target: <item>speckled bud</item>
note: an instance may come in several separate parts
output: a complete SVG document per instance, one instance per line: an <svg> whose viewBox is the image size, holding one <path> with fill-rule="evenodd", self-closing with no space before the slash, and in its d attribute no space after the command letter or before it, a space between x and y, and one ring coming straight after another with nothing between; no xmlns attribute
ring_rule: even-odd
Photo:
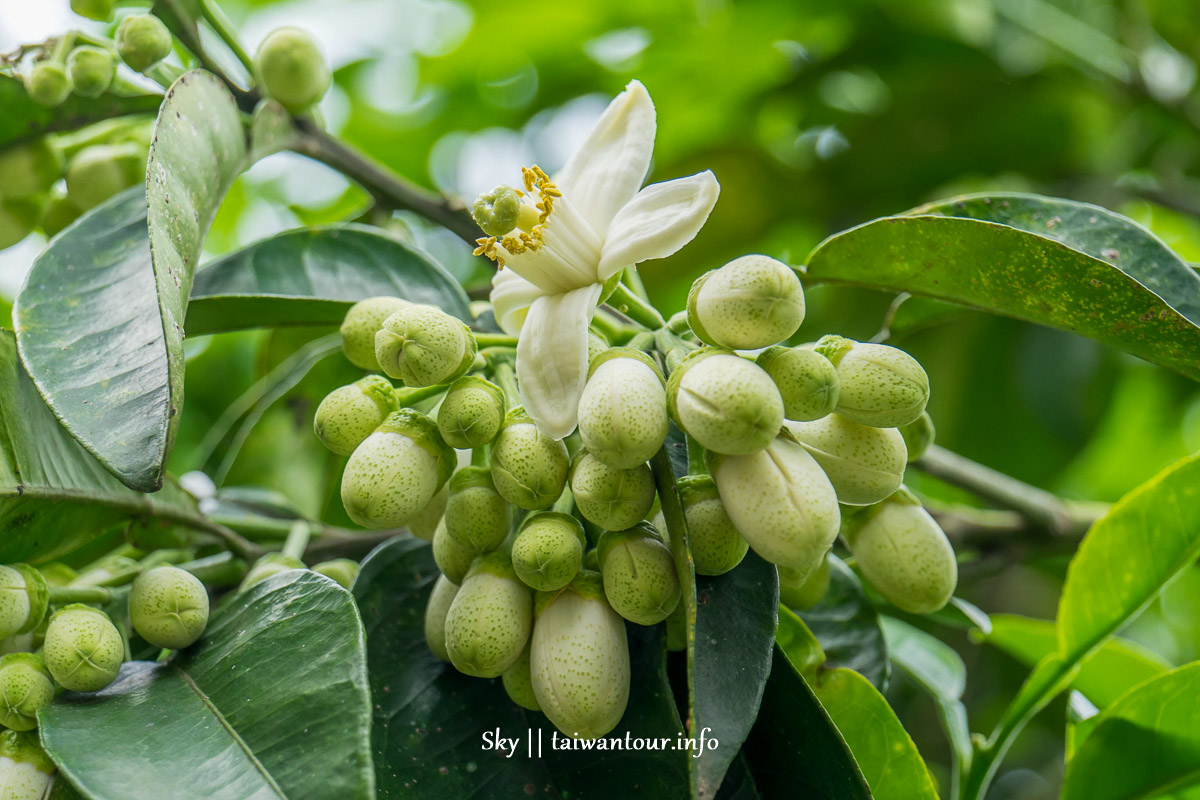
<svg viewBox="0 0 1200 800"><path fill-rule="evenodd" d="M666 407L665 384L657 367L643 352L624 348L617 348L605 351L592 361L589 378L580 399L579 412L579 432L585 446L601 462L617 469L630 469L649 460L661 447L667 436L669 425Z"/></svg>
<svg viewBox="0 0 1200 800"><path fill-rule="evenodd" d="M45 107L55 107L62 104L70 94L72 88L69 76L62 65L47 61L34 64L24 78L24 85L27 93L34 102Z"/></svg>
<svg viewBox="0 0 1200 800"><path fill-rule="evenodd" d="M318 407L314 416L314 431L325 446L337 455L348 456L379 426L388 415L398 409L398 401L391 383L380 375L369 375L351 384L335 389L324 398Z"/></svg>
<svg viewBox="0 0 1200 800"><path fill-rule="evenodd" d="M818 464L802 446L782 435L763 451L747 456L725 456L709 453L707 463L725 509L735 526L756 553L769 562L793 567L805 574L814 569L836 539L840 524L840 510L834 489Z"/></svg>
<svg viewBox="0 0 1200 800"><path fill-rule="evenodd" d="M710 576L721 575L737 566L748 552L749 545L736 528L725 509L714 481L708 475L689 475L680 479L677 483L687 525L688 539L696 574Z"/></svg>
<svg viewBox="0 0 1200 800"><path fill-rule="evenodd" d="M375 355L382 369L388 376L401 380L409 387L432 386L450 382L463 375L473 364L477 350L475 338L463 322L434 306L421 304L409 304L386 318L375 340Z"/></svg>
<svg viewBox="0 0 1200 800"><path fill-rule="evenodd" d="M359 563L349 558L339 558L328 561L320 562L312 567L312 571L325 576L334 581L347 590L351 589L359 571Z"/></svg>
<svg viewBox="0 0 1200 800"><path fill-rule="evenodd" d="M689 354L670 375L667 394L670 413L682 429L710 451L732 455L746 455L762 450L778 435L784 417L782 397L771 379L758 365L729 351L705 348Z"/></svg>
<svg viewBox="0 0 1200 800"><path fill-rule="evenodd" d="M527 643L532 625L532 596L530 591L518 578L507 555L500 550L477 557L449 608L445 623L446 648L452 663L459 671L471 676L489 678L498 677L519 658Z"/></svg>
<svg viewBox="0 0 1200 800"><path fill-rule="evenodd" d="M92 98L98 97L106 91L112 83L115 73L115 63L112 55L109 51L99 47L85 45L76 47L71 51L67 61L67 68L75 93L83 97Z"/></svg>
<svg viewBox="0 0 1200 800"><path fill-rule="evenodd" d="M449 495L444 517L447 532L460 545L481 553L495 549L502 543L512 527L512 508L497 492L489 469L484 467L464 467L455 473L449 483Z"/></svg>
<svg viewBox="0 0 1200 800"><path fill-rule="evenodd" d="M778 570L780 602L792 609L801 611L810 609L822 600L830 587L831 579L828 554L821 561L818 568L806 574L787 566L779 566Z"/></svg>
<svg viewBox="0 0 1200 800"><path fill-rule="evenodd" d="M46 136L33 141L7 148L0 152L0 185L4 199L14 199L28 197L48 192L61 175L62 167L62 155Z"/></svg>
<svg viewBox="0 0 1200 800"><path fill-rule="evenodd" d="M11 653L0 658L0 724L14 731L27 731L36 728L38 724L36 714L39 709L51 704L56 690L41 654L25 653Z"/></svg>
<svg viewBox="0 0 1200 800"><path fill-rule="evenodd" d="M756 349L780 343L796 332L805 317L805 301L802 286L794 271L784 263L763 255L747 255L734 260L722 267L704 274L692 284L687 303L688 323L698 338L708 344L733 349Z"/></svg>
<svg viewBox="0 0 1200 800"><path fill-rule="evenodd" d="M65 177L69 200L84 211L93 208L116 194L144 180L147 160L145 151L141 146L131 143L93 145L85 148L77 153L68 164Z"/></svg>
<svg viewBox="0 0 1200 800"><path fill-rule="evenodd" d="M549 599L536 620L531 645L531 677L536 698L542 710L559 731L573 738L592 739L605 735L618 724L627 706L630 682L630 663L625 623L605 600L600 574L582 571L568 588Z"/></svg>
<svg viewBox="0 0 1200 800"><path fill-rule="evenodd" d="M297 569L304 569L305 565L298 559L275 551L264 555L257 560L246 573L239 587L239 591L244 591L276 574Z"/></svg>
<svg viewBox="0 0 1200 800"><path fill-rule="evenodd" d="M494 482L497 490L504 499L524 510L537 510L549 507L561 494L566 484L566 478L569 467L569 455L565 444L544 434L520 406L508 412L503 426L492 447L490 462Z"/></svg>
<svg viewBox="0 0 1200 800"><path fill-rule="evenodd" d="M593 364L597 357L610 348L610 344L602 336L589 329L587 340L588 344L588 358L589 364Z"/></svg>
<svg viewBox="0 0 1200 800"><path fill-rule="evenodd" d="M883 500L900 486L907 461L907 453L902 435L895 428L877 428L856 423L836 413L816 421L788 423L788 430L820 464L836 491L840 502L849 505L869 505Z"/></svg>
<svg viewBox="0 0 1200 800"><path fill-rule="evenodd" d="M666 619L674 609L681 596L681 590L672 554L652 525L643 523L624 531L607 531L600 538L597 549L605 594L613 608L625 619L641 625L653 625Z"/></svg>
<svg viewBox="0 0 1200 800"><path fill-rule="evenodd" d="M838 336L828 335L819 340L813 349L828 358L837 368L840 389L836 412L852 421L876 427L895 427L915 421L925 409L930 393L928 376L917 360L898 348L880 344L859 343Z"/></svg>
<svg viewBox="0 0 1200 800"><path fill-rule="evenodd" d="M6 800L45 800L51 793L56 767L41 747L37 733L30 731L0 730L0 796Z"/></svg>
<svg viewBox="0 0 1200 800"><path fill-rule="evenodd" d="M439 408L437 420L439 429L444 440L453 447L460 449L472 449L491 443L499 432L505 413L505 404L503 392L498 386L478 376L470 375L461 377L451 385Z"/></svg>
<svg viewBox="0 0 1200 800"><path fill-rule="evenodd" d="M45 616L48 603L48 586L40 572L24 563L0 567L0 639L6 639L12 636L28 632L38 627Z"/></svg>
<svg viewBox="0 0 1200 800"><path fill-rule="evenodd" d="M405 306L409 305L408 301L396 297L378 296L359 301L351 307L344 318L340 329L343 351L349 361L356 366L372 372L383 372L375 353L375 339L385 320Z"/></svg>
<svg viewBox="0 0 1200 800"><path fill-rule="evenodd" d="M68 690L84 692L98 691L110 685L116 678L124 658L124 644L120 634L106 614L92 607L80 604L71 604L59 609L51 616L44 644L44 658L49 671L57 683Z"/></svg>
<svg viewBox="0 0 1200 800"><path fill-rule="evenodd" d="M766 371L778 388L784 405L784 415L788 420L806 421L818 419L831 413L837 404L839 393L839 385L837 371L829 360L813 350L804 348L771 347L757 356L756 363Z"/></svg>
<svg viewBox="0 0 1200 800"><path fill-rule="evenodd" d="M209 597L203 583L191 573L173 566L158 566L144 572L134 581L129 598L129 613L134 628L147 642L161 648L181 649L197 641L203 633L209 617Z"/></svg>
<svg viewBox="0 0 1200 800"><path fill-rule="evenodd" d="M930 414L926 411L916 420L899 428L907 449L907 457L910 462L920 459L936 438L936 430Z"/></svg>
<svg viewBox="0 0 1200 800"><path fill-rule="evenodd" d="M293 27L282 27L271 31L258 47L253 64L256 79L264 94L275 100L293 114L301 113L318 102L328 90L331 80L330 70L315 40L306 31Z"/></svg>
<svg viewBox="0 0 1200 800"><path fill-rule="evenodd" d="M424 620L424 628L427 645L432 653L442 661L450 661L445 642L445 629L446 617L450 607L459 590L459 586L444 574L438 576L427 602Z"/></svg>
<svg viewBox="0 0 1200 800"><path fill-rule="evenodd" d="M570 583L581 568L587 538L580 522L568 514L553 512L546 512L531 516L522 525L512 545L512 564L517 574L524 583L533 589L543 591L557 591Z"/></svg>
<svg viewBox="0 0 1200 800"><path fill-rule="evenodd" d="M125 17L116 30L116 41L118 52L122 60L132 69L139 72L145 72L155 66L170 54L173 44L170 32L158 18L149 14L136 14Z"/></svg>
<svg viewBox="0 0 1200 800"><path fill-rule="evenodd" d="M440 571L456 584L461 585L472 562L479 553L458 543L447 533L444 519L438 523L432 542L432 549L434 560Z"/></svg>
<svg viewBox="0 0 1200 800"><path fill-rule="evenodd" d="M630 469L619 469L608 466L585 449L581 449L573 461L569 477L569 481L576 506L585 519L605 530L624 530L632 527L645 518L653 506L656 490L653 474L648 464L642 463Z"/></svg>
<svg viewBox="0 0 1200 800"><path fill-rule="evenodd" d="M917 614L931 613L942 608L952 596L957 584L957 565L953 549L942 529L910 492L903 488L882 503L848 519L843 534L866 580L890 602L906 612Z"/></svg>
<svg viewBox="0 0 1200 800"><path fill-rule="evenodd" d="M447 482L423 508L410 518L407 524L407 528L412 535L423 540L432 542L435 533L442 520L448 502L449 486Z"/></svg>
<svg viewBox="0 0 1200 800"><path fill-rule="evenodd" d="M456 452L442 441L434 423L428 417L410 409L401 409L391 414L354 452L346 465L341 485L341 498L348 515L357 523L369 528L389 528L401 526L428 504L448 479L457 463Z"/></svg>
<svg viewBox="0 0 1200 800"><path fill-rule="evenodd" d="M519 658L504 673L502 677L503 686L510 699L518 705L529 710L540 711L540 707L533 689L531 673L530 647L528 644Z"/></svg>

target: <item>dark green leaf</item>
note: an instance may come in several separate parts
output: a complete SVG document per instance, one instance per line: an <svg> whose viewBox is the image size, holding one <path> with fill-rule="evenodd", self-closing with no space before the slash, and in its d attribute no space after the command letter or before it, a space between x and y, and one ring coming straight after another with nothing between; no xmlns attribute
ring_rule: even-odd
<svg viewBox="0 0 1200 800"><path fill-rule="evenodd" d="M438 306L463 319L469 319L468 298L458 283L428 255L376 229L356 224L289 231L228 255L197 273L187 314L188 335L288 324L340 323L350 305L366 297L389 295Z"/></svg>
<svg viewBox="0 0 1200 800"><path fill-rule="evenodd" d="M879 616L868 600L858 576L838 558L831 553L828 557L830 561L831 583L827 595L813 609L797 612L819 640L831 667L845 667L857 671L882 690L886 687L890 670L884 637L879 625Z"/></svg>
<svg viewBox="0 0 1200 800"><path fill-rule="evenodd" d="M91 800L156 800L203 795L214 800L260 798L365 799L375 797L369 742L370 700L367 685L363 629L351 595L328 579L307 571L290 571L271 577L217 609L201 642L167 663L129 662L115 683L100 693L87 695L65 694L40 713L42 743L63 772ZM97 747L96 733L105 731L105 746Z"/></svg>
<svg viewBox="0 0 1200 800"><path fill-rule="evenodd" d="M0 150L19 142L49 133L74 130L105 119L134 114L154 114L163 98L154 94L123 95L107 92L97 98L84 98L74 93L61 105L51 108L40 105L30 99L21 81L8 76L0 75L0 107L5 111L0 117Z"/></svg>

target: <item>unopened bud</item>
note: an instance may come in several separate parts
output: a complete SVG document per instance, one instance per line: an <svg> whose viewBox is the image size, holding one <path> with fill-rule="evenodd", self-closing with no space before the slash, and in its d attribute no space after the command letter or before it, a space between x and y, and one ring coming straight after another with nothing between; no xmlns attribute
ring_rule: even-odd
<svg viewBox="0 0 1200 800"><path fill-rule="evenodd" d="M767 373L754 363L726 350L702 349L689 354L671 374L667 392L669 409L681 428L709 451L732 455L746 455L760 451L772 442L778 434L784 418L783 402L778 390Z"/></svg>
<svg viewBox="0 0 1200 800"><path fill-rule="evenodd" d="M433 306L421 304L408 304L386 318L375 339L375 354L380 366L388 376L401 380L409 387L432 386L450 382L464 374L474 362L477 346L474 336L462 321Z"/></svg>
<svg viewBox="0 0 1200 800"><path fill-rule="evenodd" d="M733 349L755 349L777 344L789 338L799 327L805 317L805 302L802 286L794 271L783 263L763 255L748 255L734 260L719 269L708 272L695 281L689 293L687 307L689 324L696 336L708 344Z"/></svg>
<svg viewBox="0 0 1200 800"><path fill-rule="evenodd" d="M835 413L819 420L808 422L788 422L788 430L819 463L836 491L840 502L849 505L869 505L885 499L900 486L907 463L907 453L902 435L895 428L878 428L859 424Z"/></svg>

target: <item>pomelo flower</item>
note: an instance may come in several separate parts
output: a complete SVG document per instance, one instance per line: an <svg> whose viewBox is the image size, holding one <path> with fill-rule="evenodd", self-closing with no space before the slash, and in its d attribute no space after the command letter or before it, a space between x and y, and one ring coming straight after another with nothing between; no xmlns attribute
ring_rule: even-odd
<svg viewBox="0 0 1200 800"><path fill-rule="evenodd" d="M479 197L472 210L486 237L479 239L476 254L489 256L499 266L491 296L499 326L511 335L519 335L516 369L525 410L547 435L560 440L576 428L578 406L588 371L587 328L609 282L627 266L671 255L693 239L707 219L717 199L720 187L711 171L641 187L650 165L656 126L655 108L643 84L634 80L610 104L583 143L554 180L537 166L523 168L524 191L502 186Z"/></svg>

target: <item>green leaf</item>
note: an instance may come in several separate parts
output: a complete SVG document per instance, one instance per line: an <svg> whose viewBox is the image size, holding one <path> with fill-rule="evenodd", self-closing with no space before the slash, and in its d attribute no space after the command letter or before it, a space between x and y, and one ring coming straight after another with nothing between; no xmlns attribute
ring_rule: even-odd
<svg viewBox="0 0 1200 800"><path fill-rule="evenodd" d="M91 800L154 800L195 795L198 790L211 800L259 798L362 799L375 798L369 739L371 698L368 692L363 629L351 595L323 576L300 570L274 575L216 610L200 643L165 663L129 662L113 685L97 694L65 694L39 714L42 743L63 773ZM97 747L96 732L105 731L105 746Z"/></svg>
<svg viewBox="0 0 1200 800"><path fill-rule="evenodd" d="M193 70L176 80L161 108L151 145L145 190L132 189L93 210L51 243L35 262L18 299L15 315L22 359L46 401L70 432L126 485L143 492L159 489L183 405L183 321L195 266L206 233L222 197L246 161L246 137L234 102L224 85L208 73Z"/></svg>
<svg viewBox="0 0 1200 800"><path fill-rule="evenodd" d="M771 668L778 601L778 581L776 568L753 553L749 553L739 566L722 576L696 576L697 610L690 687L693 737L706 728L722 742L719 748L706 750L690 760L697 798L714 798L727 770L753 725Z"/></svg>
<svg viewBox="0 0 1200 800"><path fill-rule="evenodd" d="M826 656L817 638L803 621L792 611L781 604L779 608L778 626L776 632L776 643L799 673L807 679L811 679L826 662Z"/></svg>
<svg viewBox="0 0 1200 800"><path fill-rule="evenodd" d="M1200 708L1195 700L1200 694L1200 661L1159 675L1131 690L1098 716L1067 766L1062 795L1063 800L1126 800L1157 797L1200 785Z"/></svg>
<svg viewBox="0 0 1200 800"><path fill-rule="evenodd" d="M132 491L119 482L61 426L44 402L20 362L13 333L0 329L0 531L0 563L48 561L76 549L115 524L136 516L157 515L186 524L200 520L193 498L169 480L161 492L149 496Z"/></svg>
<svg viewBox="0 0 1200 800"><path fill-rule="evenodd" d="M388 295L437 306L462 319L470 319L468 298L458 283L428 255L375 228L358 225L340 225L285 232L224 257L197 273L186 322L188 335L289 324L339 324L352 303L370 296Z"/></svg>
<svg viewBox="0 0 1200 800"><path fill-rule="evenodd" d="M540 713L526 712L508 699L498 680L469 679L432 655L425 644L423 621L425 605L437 573L428 544L404 535L379 546L364 562L354 587L368 635L368 663L375 704L373 742L380 797L431 798L460 797L504 799L520 796L569 796L578 800L626 796L671 797L685 795L688 781L685 752L615 751L598 753L552 750L553 726ZM661 627L629 626L632 678L628 709L620 724L608 737L665 737L675 742L683 730L665 672L665 653ZM519 738L518 751L510 758L483 749L483 734L498 729L505 738ZM528 756L530 742L536 756L541 741L541 758Z"/></svg>
<svg viewBox="0 0 1200 800"><path fill-rule="evenodd" d="M30 99L21 80L0 74L0 108L4 108L4 114L0 116L0 149L49 133L73 130L110 118L136 114L154 114L163 99L160 95L152 94L121 95L107 92L97 98L84 98L74 93L61 105L51 108L40 105Z"/></svg>
<svg viewBox="0 0 1200 800"><path fill-rule="evenodd" d="M1127 640L1113 637L1107 640L1090 655L1082 660L1079 671L1071 685L1099 707L1107 707L1130 688L1171 668L1170 664L1156 653ZM1007 614L991 615L992 632L981 638L1032 668L1042 659L1058 650L1058 633L1054 622Z"/></svg>
<svg viewBox="0 0 1200 800"><path fill-rule="evenodd" d="M1127 351L1195 379L1200 379L1200 278L1152 234L1131 221L1095 206L1021 194L961 197L916 209L908 214L872 221L831 237L811 253L806 273L811 280L850 284L926 296L1077 333Z"/></svg>
<svg viewBox="0 0 1200 800"><path fill-rule="evenodd" d="M831 553L828 557L830 562L831 584L826 596L813 608L799 612L799 616L818 638L831 666L845 667L857 671L882 690L886 687L890 670L884 637L879 625L879 616L868 600L858 576L837 557Z"/></svg>

